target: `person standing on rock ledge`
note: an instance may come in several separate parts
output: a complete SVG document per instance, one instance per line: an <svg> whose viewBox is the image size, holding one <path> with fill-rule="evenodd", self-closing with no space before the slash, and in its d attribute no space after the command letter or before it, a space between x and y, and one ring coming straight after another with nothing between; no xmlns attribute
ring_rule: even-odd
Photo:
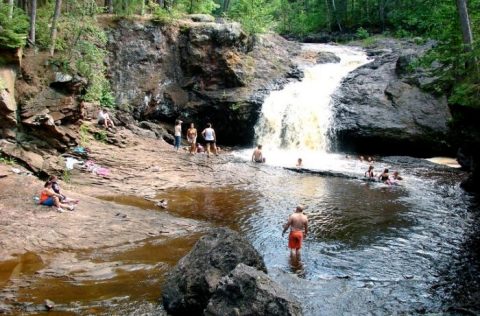
<svg viewBox="0 0 480 316"><path fill-rule="evenodd" d="M197 149L196 150L197 131L194 125L194 123L191 123L190 127L187 131L187 140L189 144L190 142L190 154L194 155L195 154Z"/></svg>
<svg viewBox="0 0 480 316"><path fill-rule="evenodd" d="M184 123L180 120L176 120L174 130L174 147L178 152L178 149L180 148L182 129L181 124Z"/></svg>
<svg viewBox="0 0 480 316"><path fill-rule="evenodd" d="M216 145L216 135L211 123L207 123L207 128L204 129L201 133L205 140L206 144L206 146L207 156L210 157L211 148L213 149L213 153L218 156Z"/></svg>
<svg viewBox="0 0 480 316"><path fill-rule="evenodd" d="M295 250L295 256L299 257L302 245L303 239L307 237L308 229L308 218L302 211L306 208L302 205L298 205L294 213L290 215L287 222L283 227L282 237L290 226L290 230L288 246L291 251L291 255L294 255L293 250Z"/></svg>

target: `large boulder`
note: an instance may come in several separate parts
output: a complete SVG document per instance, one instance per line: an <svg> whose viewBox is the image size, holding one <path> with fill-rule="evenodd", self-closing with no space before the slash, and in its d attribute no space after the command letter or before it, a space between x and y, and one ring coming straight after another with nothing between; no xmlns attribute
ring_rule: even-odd
<svg viewBox="0 0 480 316"><path fill-rule="evenodd" d="M237 23L193 22L190 18L175 25L164 26L147 22L141 23L121 20L109 35L108 48L111 52L107 61L111 83L118 105L130 109L138 121L154 120L172 124L178 117L187 123L193 122L199 128L203 128L207 122L211 122L216 130L218 142L229 145L248 144L253 140L253 127L257 120L262 103L269 91L280 88L289 81L296 80L301 76L292 61L292 56L299 52L298 45L273 34L256 37L248 36ZM205 20L205 17L191 16L196 21Z"/></svg>
<svg viewBox="0 0 480 316"><path fill-rule="evenodd" d="M342 151L352 151L368 153L391 154L407 154L417 156L427 156L447 153L450 149L447 142L449 129L447 125L451 116L445 96L431 94L420 87L421 83L429 82L431 78L427 78L426 74L417 73L413 75L407 72L408 64L421 53L422 48L416 48L410 44L409 49L395 46L391 49L375 49L376 60L355 70L344 79L341 86L333 96L333 124L331 132L332 138L336 140L336 149Z"/></svg>
<svg viewBox="0 0 480 316"><path fill-rule="evenodd" d="M225 228L218 228L210 231L198 241L189 254L182 258L175 267L167 276L163 292L163 303L166 310L173 315L200 315L207 305L210 298L216 289L221 279L228 274L240 263L253 267L262 271L267 272L263 259L248 241L232 230Z"/></svg>
<svg viewBox="0 0 480 316"><path fill-rule="evenodd" d="M209 316L232 315L244 316L251 315L279 316L284 315L302 315L302 310L299 302L277 283L270 279L268 275L256 269L240 263L229 275L223 278L210 300L203 314Z"/></svg>

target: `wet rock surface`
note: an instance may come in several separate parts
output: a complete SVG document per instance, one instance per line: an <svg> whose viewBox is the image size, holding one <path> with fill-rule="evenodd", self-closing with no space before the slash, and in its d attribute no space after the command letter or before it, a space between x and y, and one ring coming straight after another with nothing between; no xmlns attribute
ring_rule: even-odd
<svg viewBox="0 0 480 316"><path fill-rule="evenodd" d="M265 272L266 268L262 258L258 252L252 247L248 241L232 230L225 228L211 229L211 231L200 239L189 254L180 260L173 270L168 274L163 293L163 303L166 310L173 315L199 314L203 311L222 278L232 271L240 262Z"/></svg>
<svg viewBox="0 0 480 316"><path fill-rule="evenodd" d="M407 71L409 63L425 52L432 44L428 43L422 47L409 43L402 43L389 40L382 43L370 50L370 54L375 56L374 61L355 70L346 77L333 97L334 119L335 123L330 134L336 140L337 150L346 151L367 152L381 154L405 154L415 156L425 156L443 154L450 151L447 139L449 130L447 124L451 117L445 96L432 94L422 90L420 82L425 82L432 79L429 75L420 71L412 74Z"/></svg>
<svg viewBox="0 0 480 316"><path fill-rule="evenodd" d="M212 296L203 314L211 316L219 315L303 315L300 303L282 287L271 279L268 275L256 269L241 263L227 276L221 279L219 284Z"/></svg>

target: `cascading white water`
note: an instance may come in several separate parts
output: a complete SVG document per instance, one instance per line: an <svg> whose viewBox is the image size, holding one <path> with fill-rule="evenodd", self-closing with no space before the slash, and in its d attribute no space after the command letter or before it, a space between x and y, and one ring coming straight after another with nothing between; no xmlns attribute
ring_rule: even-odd
<svg viewBox="0 0 480 316"><path fill-rule="evenodd" d="M318 167L319 156L325 156L328 144L327 132L331 122L331 96L342 80L348 73L360 66L369 62L368 58L362 50L353 47L318 44L303 44L302 49L306 52L331 52L340 58L340 63L329 63L313 65L309 64L300 65L306 76L301 81L288 84L281 91L274 91L265 99L259 120L255 127L256 143L262 145L269 164L285 166L291 166L300 156L306 162L310 159L310 167Z"/></svg>

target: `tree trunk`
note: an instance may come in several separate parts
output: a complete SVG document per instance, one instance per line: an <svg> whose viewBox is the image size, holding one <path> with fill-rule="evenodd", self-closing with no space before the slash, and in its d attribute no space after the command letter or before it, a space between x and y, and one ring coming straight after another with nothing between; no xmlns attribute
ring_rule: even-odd
<svg viewBox="0 0 480 316"><path fill-rule="evenodd" d="M329 7L328 0L325 0L325 6L327 21L328 30L331 32L332 28L331 25L330 12Z"/></svg>
<svg viewBox="0 0 480 316"><path fill-rule="evenodd" d="M341 24L339 20L338 13L336 7L335 0L331 0L333 13L335 19L338 27L339 31L342 32L342 29Z"/></svg>
<svg viewBox="0 0 480 316"><path fill-rule="evenodd" d="M61 12L62 0L56 0L55 5L54 13L52 21L51 32L51 41L50 52L50 56L54 55L55 46L57 35L57 23Z"/></svg>
<svg viewBox="0 0 480 316"><path fill-rule="evenodd" d="M35 45L35 41L36 23L36 18L37 4L37 0L31 0L31 4L30 21L30 27L29 40L30 44L34 46Z"/></svg>
<svg viewBox="0 0 480 316"><path fill-rule="evenodd" d="M457 7L459 16L461 29L462 33L464 48L465 52L471 52L473 49L473 36L469 18L467 0L456 0Z"/></svg>
<svg viewBox="0 0 480 316"><path fill-rule="evenodd" d="M12 19L13 17L14 1L15 0L9 0L9 11L8 15L9 19Z"/></svg>
<svg viewBox="0 0 480 316"><path fill-rule="evenodd" d="M111 14L112 14L114 10L113 9L113 0L105 0L104 2L105 12Z"/></svg>

